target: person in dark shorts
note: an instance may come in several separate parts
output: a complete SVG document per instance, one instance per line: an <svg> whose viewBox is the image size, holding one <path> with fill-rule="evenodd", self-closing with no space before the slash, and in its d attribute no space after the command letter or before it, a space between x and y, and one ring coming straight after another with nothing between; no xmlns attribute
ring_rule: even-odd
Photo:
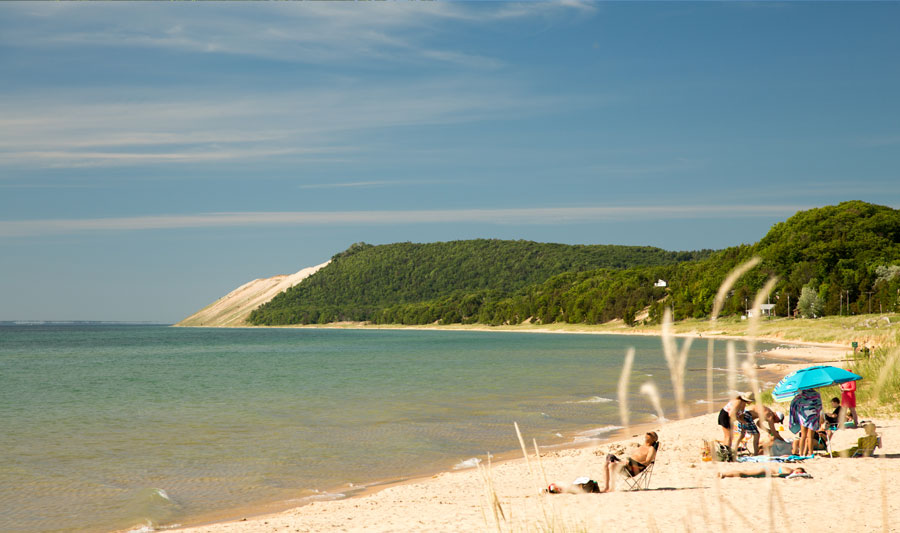
<svg viewBox="0 0 900 533"><path fill-rule="evenodd" d="M606 458L606 462L604 470L605 477L604 478L605 485L602 492L606 492L610 491L610 479L614 477L614 472L621 469L626 471L630 476L636 476L655 460L659 444L658 437L655 432L649 432L645 434L645 442L633 452L624 460L613 454L608 454Z"/></svg>
<svg viewBox="0 0 900 533"><path fill-rule="evenodd" d="M749 395L739 394L722 408L719 413L718 420L718 424L723 430L723 437L722 444L732 449L733 436L732 423L741 419L745 408L749 403L753 403L755 399L752 392Z"/></svg>

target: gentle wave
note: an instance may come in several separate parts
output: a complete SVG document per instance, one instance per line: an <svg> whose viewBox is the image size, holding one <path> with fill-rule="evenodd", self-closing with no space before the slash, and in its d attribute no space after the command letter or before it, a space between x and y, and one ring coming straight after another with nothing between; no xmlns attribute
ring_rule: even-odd
<svg viewBox="0 0 900 533"><path fill-rule="evenodd" d="M462 461L453 466L453 469L456 470L472 468L476 467L477 465L481 463L481 459L477 458L478 457L475 457Z"/></svg>
<svg viewBox="0 0 900 533"><path fill-rule="evenodd" d="M621 426L611 425L601 427L577 433L575 437L575 442L582 442L588 440L593 440L605 438L608 434L624 428Z"/></svg>
<svg viewBox="0 0 900 533"><path fill-rule="evenodd" d="M615 401L615 400L598 396L594 396L586 400L568 401L564 403L571 404L597 403L604 403L611 402Z"/></svg>

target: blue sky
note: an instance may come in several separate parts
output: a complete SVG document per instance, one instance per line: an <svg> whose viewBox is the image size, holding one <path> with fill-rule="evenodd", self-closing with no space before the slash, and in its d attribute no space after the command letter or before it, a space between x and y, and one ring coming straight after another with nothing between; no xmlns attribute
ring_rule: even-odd
<svg viewBox="0 0 900 533"><path fill-rule="evenodd" d="M0 12L0 319L177 321L247 281L318 264L354 243L426 242L474 238L526 239L549 242L652 245L670 249L720 248L759 240L773 224L802 209L857 199L900 208L900 31L900 3L646 3L522 3L335 4L327 3L1 3Z"/></svg>

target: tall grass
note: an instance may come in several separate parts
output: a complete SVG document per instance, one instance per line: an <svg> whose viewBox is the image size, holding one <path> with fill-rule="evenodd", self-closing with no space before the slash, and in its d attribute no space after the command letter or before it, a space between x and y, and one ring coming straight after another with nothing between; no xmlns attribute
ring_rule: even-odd
<svg viewBox="0 0 900 533"><path fill-rule="evenodd" d="M890 414L900 412L900 354L900 335L897 335L892 345L883 346L877 349L867 358L855 358L848 365L849 370L863 377L863 386L858 387L857 393L858 409L866 410L869 414L882 413Z"/></svg>

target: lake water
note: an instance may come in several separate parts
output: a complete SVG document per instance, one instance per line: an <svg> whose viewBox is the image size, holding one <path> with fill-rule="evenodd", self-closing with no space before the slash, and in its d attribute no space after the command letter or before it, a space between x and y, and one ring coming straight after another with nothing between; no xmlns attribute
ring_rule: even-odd
<svg viewBox="0 0 900 533"><path fill-rule="evenodd" d="M158 326L33 326L0 326L0 531L107 531L144 526L164 527L208 514L269 502L302 502L347 496L367 485L473 465L475 458L519 448L512 422L518 422L526 441L550 447L580 439L602 439L619 425L616 389L626 347L637 348L629 396L633 422L653 421L652 408L639 392L640 384L651 379L661 390L665 412L674 414L669 376L657 337L458 331L292 329L187 329ZM705 396L706 340L695 342L688 361L687 394L692 403ZM725 372L717 371L717 396L724 396ZM718 342L716 367L724 367L724 343Z"/></svg>

